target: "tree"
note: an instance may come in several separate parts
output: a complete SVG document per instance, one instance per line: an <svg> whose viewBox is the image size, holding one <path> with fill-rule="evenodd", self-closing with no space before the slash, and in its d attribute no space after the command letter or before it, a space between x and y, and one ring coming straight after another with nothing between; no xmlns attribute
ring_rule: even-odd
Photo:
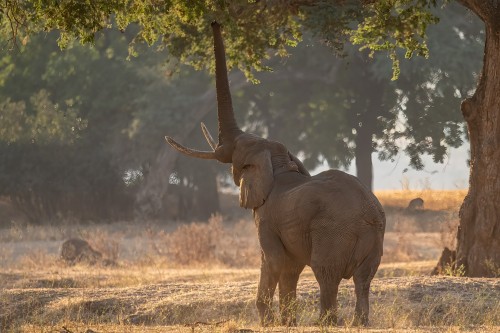
<svg viewBox="0 0 500 333"><path fill-rule="evenodd" d="M113 142L124 135L119 132L128 124L129 112L120 95L133 96L134 84L125 80L133 75L133 69L125 63L128 44L125 40L113 37L111 33L101 38L96 48L92 49L75 45L62 52L55 42L55 32L47 36L40 34L32 35L30 43L23 45L17 52L3 54L2 69L7 73L0 85L0 96L5 102L0 114L2 121L0 127L0 166L2 173L0 180L1 195L9 196L11 201L24 211L33 224L68 217L86 220L121 218L127 217L126 201L130 201L131 192L122 179L123 170L118 167L117 159L119 155ZM96 89L96 82L100 82L103 90ZM135 84L142 84L136 75Z"/></svg>
<svg viewBox="0 0 500 333"><path fill-rule="evenodd" d="M405 121L403 129L394 128L387 130L385 135L381 137L383 141L380 151L386 159L397 153L398 149L392 145L399 138L405 138L408 143L404 151L410 158L410 165L419 170L423 165L420 155L427 154L432 156L435 162L443 162L449 147L457 147L461 145L466 134L463 117L457 111L463 98L471 95L475 89L477 78L480 68L480 60L484 43L484 30L480 20L474 17L463 7L454 3L447 5L447 11L435 11L440 18L439 23L428 28L429 59L417 58L410 59L401 63L401 75L395 83L402 101L398 111L404 116ZM382 64L377 66L375 73L379 76L387 77L389 73L389 64ZM450 58L449 53L455 55Z"/></svg>
<svg viewBox="0 0 500 333"><path fill-rule="evenodd" d="M378 151L380 158L391 159L402 150L411 158L412 167L419 169L424 167L420 155L429 153L436 162L443 162L449 148L461 146L464 135L463 118L456 111L462 99L473 90L475 82L473 75L462 74L477 72L482 43L479 20L466 19L466 9L450 5L447 15L443 15L439 23L429 28L429 39L430 59L413 58L401 62L401 73L398 80L391 82L390 61L378 54L372 59L364 52L357 52L356 47L347 43L344 48L344 57L338 57L316 37L304 37L304 41L290 51L290 55L286 60L274 59L267 64L273 68L273 73L256 74L261 84L244 87L241 91L233 91L237 97L236 110L248 110L245 120L252 131L286 143L293 152L300 152L303 162L311 169L320 166L325 160L331 167L348 167L355 158L357 177L370 189L372 184L372 153ZM442 61L451 48L455 52L452 60ZM407 144L406 148L396 144L403 139Z"/></svg>
<svg viewBox="0 0 500 333"><path fill-rule="evenodd" d="M291 55L284 64L273 64L273 72L257 76L261 82L259 85L245 88L243 95L236 91L240 105L236 108L249 110L246 121L253 125L252 130L276 140L285 142L292 151L300 154L306 167L312 169L326 162L333 167L349 167L354 157L356 158L358 176L367 187L371 188L371 155L375 143L372 137L375 132L382 132L382 123L378 123L377 118L382 115L390 116L390 111L396 103L396 95L393 89L381 84L370 72L371 63L353 53L342 59L335 57L329 49L308 38L291 51ZM376 105L381 109L373 110L372 104ZM242 107L241 102L249 104ZM386 80L387 86L391 82Z"/></svg>
<svg viewBox="0 0 500 333"><path fill-rule="evenodd" d="M62 52L55 42L55 33L31 35L28 43L15 52L4 54L1 68L5 75L0 85L0 96L5 100L0 106L0 194L8 197L34 224L69 217L81 220L101 220L130 218L132 203L145 181L139 174L147 175L152 161L165 146L162 139L165 132L176 133L178 125L200 105L191 95L203 93L211 83L207 75L183 66L176 71L160 64L165 54L150 51L144 52L139 59L126 60L128 53L127 36L114 30L105 30L92 48L72 44ZM203 166L201 162L188 164L180 158L169 171L160 175L168 181L174 172L179 181L159 197L161 204L156 217L186 219L206 219L219 210L216 179L217 168ZM157 166L161 171L165 170L162 164Z"/></svg>
<svg viewBox="0 0 500 333"><path fill-rule="evenodd" d="M473 96L464 100L461 107L462 113L467 123L471 150L471 167L468 193L460 210L460 222L458 234L457 255L457 263L464 266L468 276L493 276L500 266L500 206L498 199L500 192L500 93L500 40L500 1L488 1L464 0L461 3L477 15L484 22L486 35L483 68L477 88Z"/></svg>
<svg viewBox="0 0 500 333"><path fill-rule="evenodd" d="M457 2L469 9L483 21L485 26L485 41L483 65L478 85L474 94L462 101L461 110L467 125L471 149L469 191L460 210L460 221L457 239L457 265L463 265L467 276L494 276L500 266L500 207L497 198L500 193L500 110L498 106L500 102L500 76L496 74L500 69L500 1L496 0L481 1L477 0L461 0ZM385 1L378 1L371 5L371 15L366 16L362 28L358 30L358 41L364 43L373 49L389 49L392 53L401 40L401 24L405 24L402 20L407 12L399 11L393 12L394 8ZM436 1L419 1L428 5L435 5ZM409 20L406 24L413 25L413 21Z"/></svg>
<svg viewBox="0 0 500 333"><path fill-rule="evenodd" d="M337 33L349 30L352 19L360 19L360 24L352 35L353 40L374 51L387 50L393 62L393 70L396 78L400 70L397 49L403 47L406 51L405 56L410 57L414 54L427 56L428 52L425 42L425 33L428 25L437 21L430 9L438 4L437 0L383 0L318 2L314 1L289 1L286 5L264 1L248 2L244 1L224 2L198 1L191 2L177 1L154 5L140 1L99 1L85 2L72 0L65 2L38 2L7 3L7 8L2 8L2 21L4 29L15 39L19 36L17 29L24 24L28 29L60 29L63 43L71 36L79 37L84 41L92 41L94 34L109 24L112 17L116 17L119 26L123 28L133 22L139 23L138 38L153 43L159 40L170 49L171 53L183 61L202 67L209 67L212 60L208 24L215 19L225 26L225 39L230 65L238 65L249 75L251 68L263 68L261 59L267 58L266 50L271 47L281 53L285 53L285 45L296 43L300 38L300 25L309 26L310 22L300 20L309 17L306 12L320 7L322 19L312 20L324 30ZM471 168L469 192L461 209L457 254L459 264L463 264L469 276L489 276L493 274L491 267L500 267L500 206L496 199L500 192L500 98L500 76L495 74L499 72L500 60L500 0L457 0L460 4L471 10L484 22L486 35L483 70L476 92L462 103L461 109L467 123L471 149ZM332 43L338 42L337 38L332 38Z"/></svg>

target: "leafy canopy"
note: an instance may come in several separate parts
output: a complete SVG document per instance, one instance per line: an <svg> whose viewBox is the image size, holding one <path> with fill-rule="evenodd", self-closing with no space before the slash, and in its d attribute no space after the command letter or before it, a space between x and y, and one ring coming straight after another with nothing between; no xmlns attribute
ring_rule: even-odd
<svg viewBox="0 0 500 333"><path fill-rule="evenodd" d="M429 55L429 50L425 41L427 28L429 24L434 24L438 22L438 18L432 13L431 9L437 5L437 0L381 0L369 5L366 9L368 13L364 19L352 33L352 43L363 45L360 50L367 49L371 50L371 56L377 51L383 50L388 52L390 57L393 62L393 80L397 78L400 74L399 61L397 54L397 48L406 49L405 58L409 59L415 54L427 58Z"/></svg>
<svg viewBox="0 0 500 333"><path fill-rule="evenodd" d="M349 37L356 43L373 51L387 50L394 64L394 78L399 72L396 48L405 48L407 58L415 54L426 56L428 52L425 42L425 31L428 24L435 23L437 18L431 13L431 7L436 6L436 0L320 1L288 1L285 5L281 2L249 0L193 0L189 1L179 0L162 1L156 0L32 0L23 2L7 1L1 4L1 26L3 34L10 37L11 46L20 41L26 41L29 34L38 31L57 29L60 33L59 44L64 48L72 39L77 38L83 43L93 43L97 34L104 29L116 24L122 30L136 27L135 37L130 41L130 54L137 54L137 45L142 42L162 48L167 48L170 54L184 63L192 65L196 68L211 68L213 54L212 49L210 22L217 20L224 26L225 41L229 68L238 66L249 78L253 78L253 72L267 69L262 60L269 59L269 49L282 56L287 55L287 46L294 46L301 40L302 26L323 37L336 47L341 48L344 40Z"/></svg>

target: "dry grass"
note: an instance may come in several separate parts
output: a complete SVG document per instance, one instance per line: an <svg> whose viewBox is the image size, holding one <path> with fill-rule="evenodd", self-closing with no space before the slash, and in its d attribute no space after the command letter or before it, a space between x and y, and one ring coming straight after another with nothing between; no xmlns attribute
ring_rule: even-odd
<svg viewBox="0 0 500 333"><path fill-rule="evenodd" d="M180 225L170 233L164 232L148 235L153 252L165 259L163 263L172 267L199 266L253 267L258 265L260 257L255 228L251 222L243 220L231 225L224 226L223 219L219 214L210 218L208 223L192 223Z"/></svg>
<svg viewBox="0 0 500 333"><path fill-rule="evenodd" d="M208 323L229 322L236 331L243 328L258 329L254 300L257 284L258 270L165 270L163 275L168 278L161 280L158 275L146 284L137 284L129 287L97 286L92 288L60 287L4 288L0 294L0 306L3 310L0 320L11 328L23 326L26 330L39 332L43 329L68 327L73 331L83 331L90 327L97 331L130 331L139 327L159 326L172 330L176 327L182 331L184 326L200 322ZM430 328L440 331L457 327L462 331L484 329L493 333L500 324L500 281L496 279L469 279L449 277L404 276L376 278L372 284L371 302L372 310L370 327L374 330L401 329L412 329L423 332ZM318 315L318 287L310 270L306 270L301 277L298 288L299 323L303 330L313 325ZM341 284L339 296L340 315L344 320L343 331L358 331L349 324L353 314L355 298L352 281L346 281ZM82 271L74 271L71 276L75 281L88 278ZM211 331L219 331L224 328L213 325ZM142 271L143 276L152 273ZM210 327L198 327L200 331ZM277 331L287 331L282 328Z"/></svg>
<svg viewBox="0 0 500 333"><path fill-rule="evenodd" d="M399 190L401 191L393 190L389 190L385 191L376 191L375 194L378 198L384 207L406 208L411 200L418 197L422 198L424 201L424 206L426 210L445 211L453 211L459 209L467 193L467 190Z"/></svg>
<svg viewBox="0 0 500 333"><path fill-rule="evenodd" d="M370 329L351 328L349 323L353 315L355 298L352 281L343 281L339 293L340 312L343 322L339 328L312 327L318 316L318 286L310 269L304 270L298 287L299 327L295 329L281 327L259 329L254 303L259 273L260 252L254 225L251 220L225 221L218 215L206 222L185 224L127 223L82 226L78 225L33 227L13 224L0 232L0 332L85 332L89 329L98 332L246 332L255 331L278 332L500 332L500 279L472 279L449 277L428 277L443 247L454 242L457 219L456 214L463 191L433 193L402 191L388 193L377 193L387 207L388 227L385 240L383 261L372 284ZM107 258L117 262L117 266L66 266L58 258L59 245L69 237L82 237ZM417 196L425 199L425 211L407 212L405 208L409 200Z"/></svg>

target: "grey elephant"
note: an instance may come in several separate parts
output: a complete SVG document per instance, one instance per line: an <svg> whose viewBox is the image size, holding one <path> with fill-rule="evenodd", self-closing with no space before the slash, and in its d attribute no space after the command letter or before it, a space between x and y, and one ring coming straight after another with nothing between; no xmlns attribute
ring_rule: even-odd
<svg viewBox="0 0 500 333"><path fill-rule="evenodd" d="M183 154L204 159L214 159L224 163L231 163L234 182L240 189L239 201L243 208L252 208L261 248L261 271L256 303L262 325L276 324L272 308L272 300L276 288L279 283L279 305L282 325L296 325L296 289L299 276L306 265L311 266L320 288L320 319L322 323L335 325L337 321L337 293L341 279L354 278L356 300L354 324L367 325L369 310L369 287L381 260L385 227L385 214L377 198L354 177L338 170L328 170L312 177L298 158L291 154L283 144L243 132L238 126L234 118L220 24L212 22L216 68L216 89L218 105L218 144L202 123L202 130L213 151L201 151L187 148L166 136L168 143Z"/></svg>

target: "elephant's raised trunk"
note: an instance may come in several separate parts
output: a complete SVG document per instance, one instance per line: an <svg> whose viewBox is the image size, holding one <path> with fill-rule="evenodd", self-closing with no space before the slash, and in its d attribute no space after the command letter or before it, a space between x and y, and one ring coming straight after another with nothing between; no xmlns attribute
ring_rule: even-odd
<svg viewBox="0 0 500 333"><path fill-rule="evenodd" d="M216 77L216 90L218 107L219 141L218 146L224 146L225 157L223 162L230 161L233 148L233 142L236 137L237 136L242 133L235 120L231 95L229 87L228 77L223 40L221 33L221 27L219 23L213 21L212 26L214 38L215 67Z"/></svg>
<svg viewBox="0 0 500 333"><path fill-rule="evenodd" d="M213 151L200 151L185 147L178 143L170 137L166 137L167 142L178 151L189 156L206 159L216 159L221 162L226 163L231 163L234 149L235 140L237 136L244 132L237 125L234 115L228 79L224 47L221 32L220 24L213 22L212 24L214 39L215 65L216 71L216 92L218 107L218 117L219 129L218 144L215 143L205 126L202 123L202 129L205 136Z"/></svg>

